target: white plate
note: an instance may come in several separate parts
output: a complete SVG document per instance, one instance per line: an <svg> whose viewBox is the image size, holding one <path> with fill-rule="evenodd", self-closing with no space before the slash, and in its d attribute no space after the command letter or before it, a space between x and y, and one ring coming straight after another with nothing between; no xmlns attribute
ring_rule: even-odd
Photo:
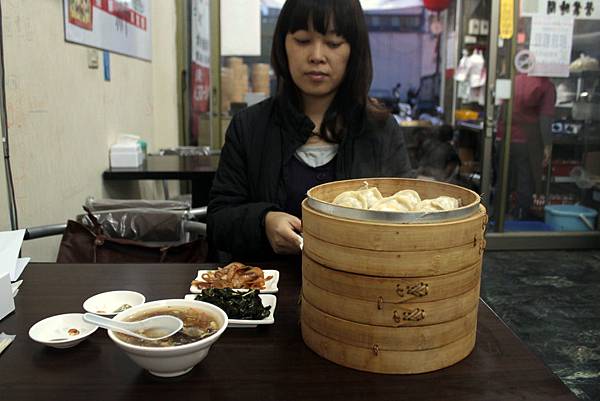
<svg viewBox="0 0 600 401"><path fill-rule="evenodd" d="M69 348L78 344L88 336L95 332L98 327L84 321L82 313L71 313L52 316L42 320L33 325L29 331L30 338L37 342L56 348ZM69 334L69 330L75 330L79 332L75 335Z"/></svg>
<svg viewBox="0 0 600 401"><path fill-rule="evenodd" d="M279 271L275 270L263 270L264 277L273 276L270 280L265 281L265 289L260 290L260 294L272 294L278 292ZM202 281L202 274L212 271L210 270L199 270L197 276L194 280ZM202 290L191 284L190 288L190 292L196 294L200 293ZM248 290L246 289L235 289L238 290Z"/></svg>
<svg viewBox="0 0 600 401"><path fill-rule="evenodd" d="M259 325L266 325L274 323L274 314L277 300L275 295L269 294L258 294L261 299L263 306L271 306L269 316L261 320L251 320L233 319L229 319L228 328L253 328ZM197 294L189 294L185 296L185 300L194 300Z"/></svg>
<svg viewBox="0 0 600 401"><path fill-rule="evenodd" d="M145 296L135 291L111 291L94 295L86 300L83 304L84 310L91 313L104 316L113 316L119 312L115 311L125 304L127 304L132 307L145 303Z"/></svg>

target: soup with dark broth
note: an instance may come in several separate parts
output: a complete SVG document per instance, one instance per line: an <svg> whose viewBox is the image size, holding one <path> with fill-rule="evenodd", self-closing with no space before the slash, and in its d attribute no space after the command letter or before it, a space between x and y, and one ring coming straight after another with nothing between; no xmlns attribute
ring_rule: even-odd
<svg viewBox="0 0 600 401"><path fill-rule="evenodd" d="M137 313L125 319L128 323L141 320L160 315L169 315L177 317L183 321L183 328L179 331L171 336L160 340L145 340L119 333L114 333L120 340L133 345L149 347L169 347L187 344L195 342L207 337L217 332L219 328L216 317L209 313L191 307L173 306L159 307ZM141 331L138 333L148 337L160 337L165 334L162 329L151 329Z"/></svg>

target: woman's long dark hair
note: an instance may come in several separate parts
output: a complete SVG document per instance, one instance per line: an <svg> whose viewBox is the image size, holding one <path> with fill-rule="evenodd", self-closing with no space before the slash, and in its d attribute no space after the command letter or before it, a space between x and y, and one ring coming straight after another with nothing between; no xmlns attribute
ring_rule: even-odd
<svg viewBox="0 0 600 401"><path fill-rule="evenodd" d="M295 85L290 73L285 45L286 34L307 29L310 20L315 30L325 36L332 16L335 26L335 31L349 43L351 50L344 77L331 104L326 112L319 132L323 138L336 142L340 142L345 132L345 127L352 122L357 113L363 114L367 112L379 120L389 116L388 112L368 100L368 92L372 79L373 71L368 33L364 16L359 0L287 0L280 13L274 33L271 56L271 63L277 78L278 96L289 99L298 110L302 110L302 103L299 89Z"/></svg>

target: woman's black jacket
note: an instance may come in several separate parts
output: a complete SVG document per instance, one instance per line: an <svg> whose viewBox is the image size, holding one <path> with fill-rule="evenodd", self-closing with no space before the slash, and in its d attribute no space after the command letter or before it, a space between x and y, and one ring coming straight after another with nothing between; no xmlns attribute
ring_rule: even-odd
<svg viewBox="0 0 600 401"><path fill-rule="evenodd" d="M226 133L226 139L221 153L219 165L209 194L207 232L210 243L216 249L230 253L239 259L266 260L274 255L264 231L264 216L268 211L280 210L285 203L286 166L297 149L306 142L314 127L310 119L297 111L288 103L272 97L262 102L241 111L234 116ZM414 175L407 153L402 132L395 120L390 116L379 122L365 117L366 113L357 113L339 146L336 158L336 179L344 179L370 177L410 177Z"/></svg>

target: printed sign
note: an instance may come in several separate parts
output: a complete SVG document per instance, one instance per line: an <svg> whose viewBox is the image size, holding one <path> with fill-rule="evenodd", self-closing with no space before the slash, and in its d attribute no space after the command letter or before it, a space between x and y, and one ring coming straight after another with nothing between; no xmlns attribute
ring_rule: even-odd
<svg viewBox="0 0 600 401"><path fill-rule="evenodd" d="M572 17L576 19L589 19L596 20L600 19L600 0L522 0L521 5L521 17L537 15Z"/></svg>
<svg viewBox="0 0 600 401"><path fill-rule="evenodd" d="M131 56L150 61L152 56L150 8L149 0L64 0L65 39L70 42L77 43Z"/></svg>
<svg viewBox="0 0 600 401"><path fill-rule="evenodd" d="M499 37L503 39L508 39L512 38L514 30L514 0L501 0L500 7L500 16Z"/></svg>
<svg viewBox="0 0 600 401"><path fill-rule="evenodd" d="M535 61L533 69L528 75L535 76L560 77L568 77L573 34L574 20L572 17L563 17L533 16L532 19L529 51L534 55Z"/></svg>

